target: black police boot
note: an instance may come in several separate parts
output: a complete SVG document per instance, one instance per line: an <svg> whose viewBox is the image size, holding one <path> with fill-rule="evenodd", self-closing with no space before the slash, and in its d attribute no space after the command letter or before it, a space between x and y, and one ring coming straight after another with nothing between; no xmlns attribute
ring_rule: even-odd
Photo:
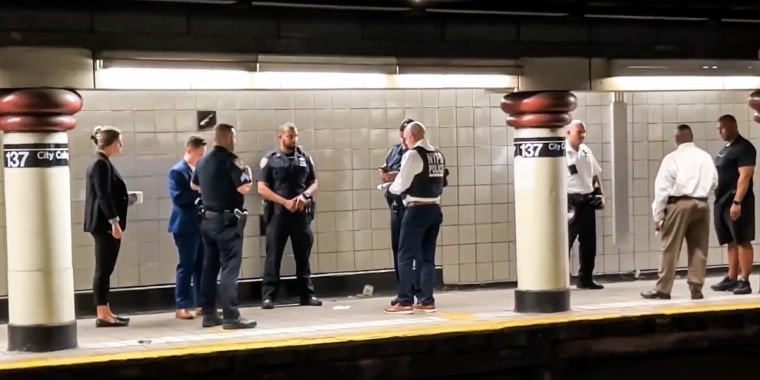
<svg viewBox="0 0 760 380"><path fill-rule="evenodd" d="M303 306L322 306L323 302L317 298L313 296L309 297L300 299L300 305Z"/></svg>
<svg viewBox="0 0 760 380"><path fill-rule="evenodd" d="M222 318L220 318L218 314L216 315L204 315L202 321L202 327L204 328L215 327L223 324L223 322Z"/></svg>
<svg viewBox="0 0 760 380"><path fill-rule="evenodd" d="M232 320L223 320L222 328L226 330L245 329L255 328L257 325L257 321L250 320L240 317L236 319Z"/></svg>
<svg viewBox="0 0 760 380"><path fill-rule="evenodd" d="M274 304L272 300L267 298L262 301L261 308L265 310L270 310L274 308Z"/></svg>

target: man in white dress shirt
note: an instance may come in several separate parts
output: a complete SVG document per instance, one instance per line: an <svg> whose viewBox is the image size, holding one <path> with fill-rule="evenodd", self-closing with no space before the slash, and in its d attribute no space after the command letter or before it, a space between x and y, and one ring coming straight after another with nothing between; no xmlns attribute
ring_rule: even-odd
<svg viewBox="0 0 760 380"><path fill-rule="evenodd" d="M415 309L427 312L434 312L436 308L433 295L435 280L435 257L436 243L443 217L440 206L440 201L443 189L447 184L447 171L444 155L425 139L425 128L420 122L414 121L405 127L403 134L405 144L408 148L402 157L399 172L387 190L392 194L400 196L406 209L401 222L398 251L398 265L399 279L397 289L397 303L385 308L385 312L395 314L412 314ZM414 303L414 291L415 275L412 262L416 262L419 273L419 293L417 303Z"/></svg>
<svg viewBox="0 0 760 380"><path fill-rule="evenodd" d="M566 149L566 159L568 168L567 181L568 203L569 211L572 216L569 222L569 246L571 250L576 237L579 242L579 268L577 285L578 289L603 289L602 285L593 281L593 272L595 264L596 250L596 210L604 208L604 200L600 181L601 167L595 158L592 152L584 143L586 130L584 123L575 119L567 128Z"/></svg>
<svg viewBox="0 0 760 380"><path fill-rule="evenodd" d="M658 279L655 289L641 293L642 297L648 299L669 299L684 238L686 240L688 256L688 282L692 299L703 299L702 288L704 283L709 239L710 209L708 202L709 194L714 191L718 183L718 174L711 155L693 144L693 134L689 125L681 124L676 128L675 137L676 149L664 157L657 175L654 188L655 196L652 206L655 230L661 233L663 254Z"/></svg>

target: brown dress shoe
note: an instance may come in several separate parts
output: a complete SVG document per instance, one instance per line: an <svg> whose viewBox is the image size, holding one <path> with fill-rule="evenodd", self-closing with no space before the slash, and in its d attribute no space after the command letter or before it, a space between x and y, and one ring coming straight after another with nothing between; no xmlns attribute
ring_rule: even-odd
<svg viewBox="0 0 760 380"><path fill-rule="evenodd" d="M187 320L194 319L196 315L192 312L187 309L178 309L175 311L175 315L177 319Z"/></svg>

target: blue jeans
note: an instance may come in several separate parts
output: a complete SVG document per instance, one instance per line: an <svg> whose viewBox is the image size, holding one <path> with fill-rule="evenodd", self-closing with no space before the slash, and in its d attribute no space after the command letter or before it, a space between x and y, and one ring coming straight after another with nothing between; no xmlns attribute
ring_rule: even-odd
<svg viewBox="0 0 760 380"><path fill-rule="evenodd" d="M433 305L435 301L433 295L435 280L435 257L436 243L443 217L440 205L420 205L406 208L401 224L398 255L399 279L397 294L399 304L403 306L412 306L414 299L414 286L416 276L414 267L415 261L419 279L419 293L418 298L419 302L425 305Z"/></svg>
<svg viewBox="0 0 760 380"><path fill-rule="evenodd" d="M198 307L202 304L201 278L204 257L202 240L200 233L196 234L184 234L174 233L173 235L176 246L178 250L178 262L176 270L175 297L176 309L189 309Z"/></svg>

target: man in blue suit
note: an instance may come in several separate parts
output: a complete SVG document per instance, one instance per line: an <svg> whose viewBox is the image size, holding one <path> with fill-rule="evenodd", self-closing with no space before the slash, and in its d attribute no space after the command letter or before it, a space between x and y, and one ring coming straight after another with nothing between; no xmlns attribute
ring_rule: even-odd
<svg viewBox="0 0 760 380"><path fill-rule="evenodd" d="M188 138L185 145L184 157L170 168L168 182L169 194L172 201L172 208L168 231L172 234L178 250L178 263L176 271L176 285L175 290L176 310L175 314L177 319L192 319L200 314L201 294L200 280L203 267L204 256L199 217L196 201L201 195L190 187L190 183L195 166L199 159L206 153L206 141L201 137L194 135Z"/></svg>

